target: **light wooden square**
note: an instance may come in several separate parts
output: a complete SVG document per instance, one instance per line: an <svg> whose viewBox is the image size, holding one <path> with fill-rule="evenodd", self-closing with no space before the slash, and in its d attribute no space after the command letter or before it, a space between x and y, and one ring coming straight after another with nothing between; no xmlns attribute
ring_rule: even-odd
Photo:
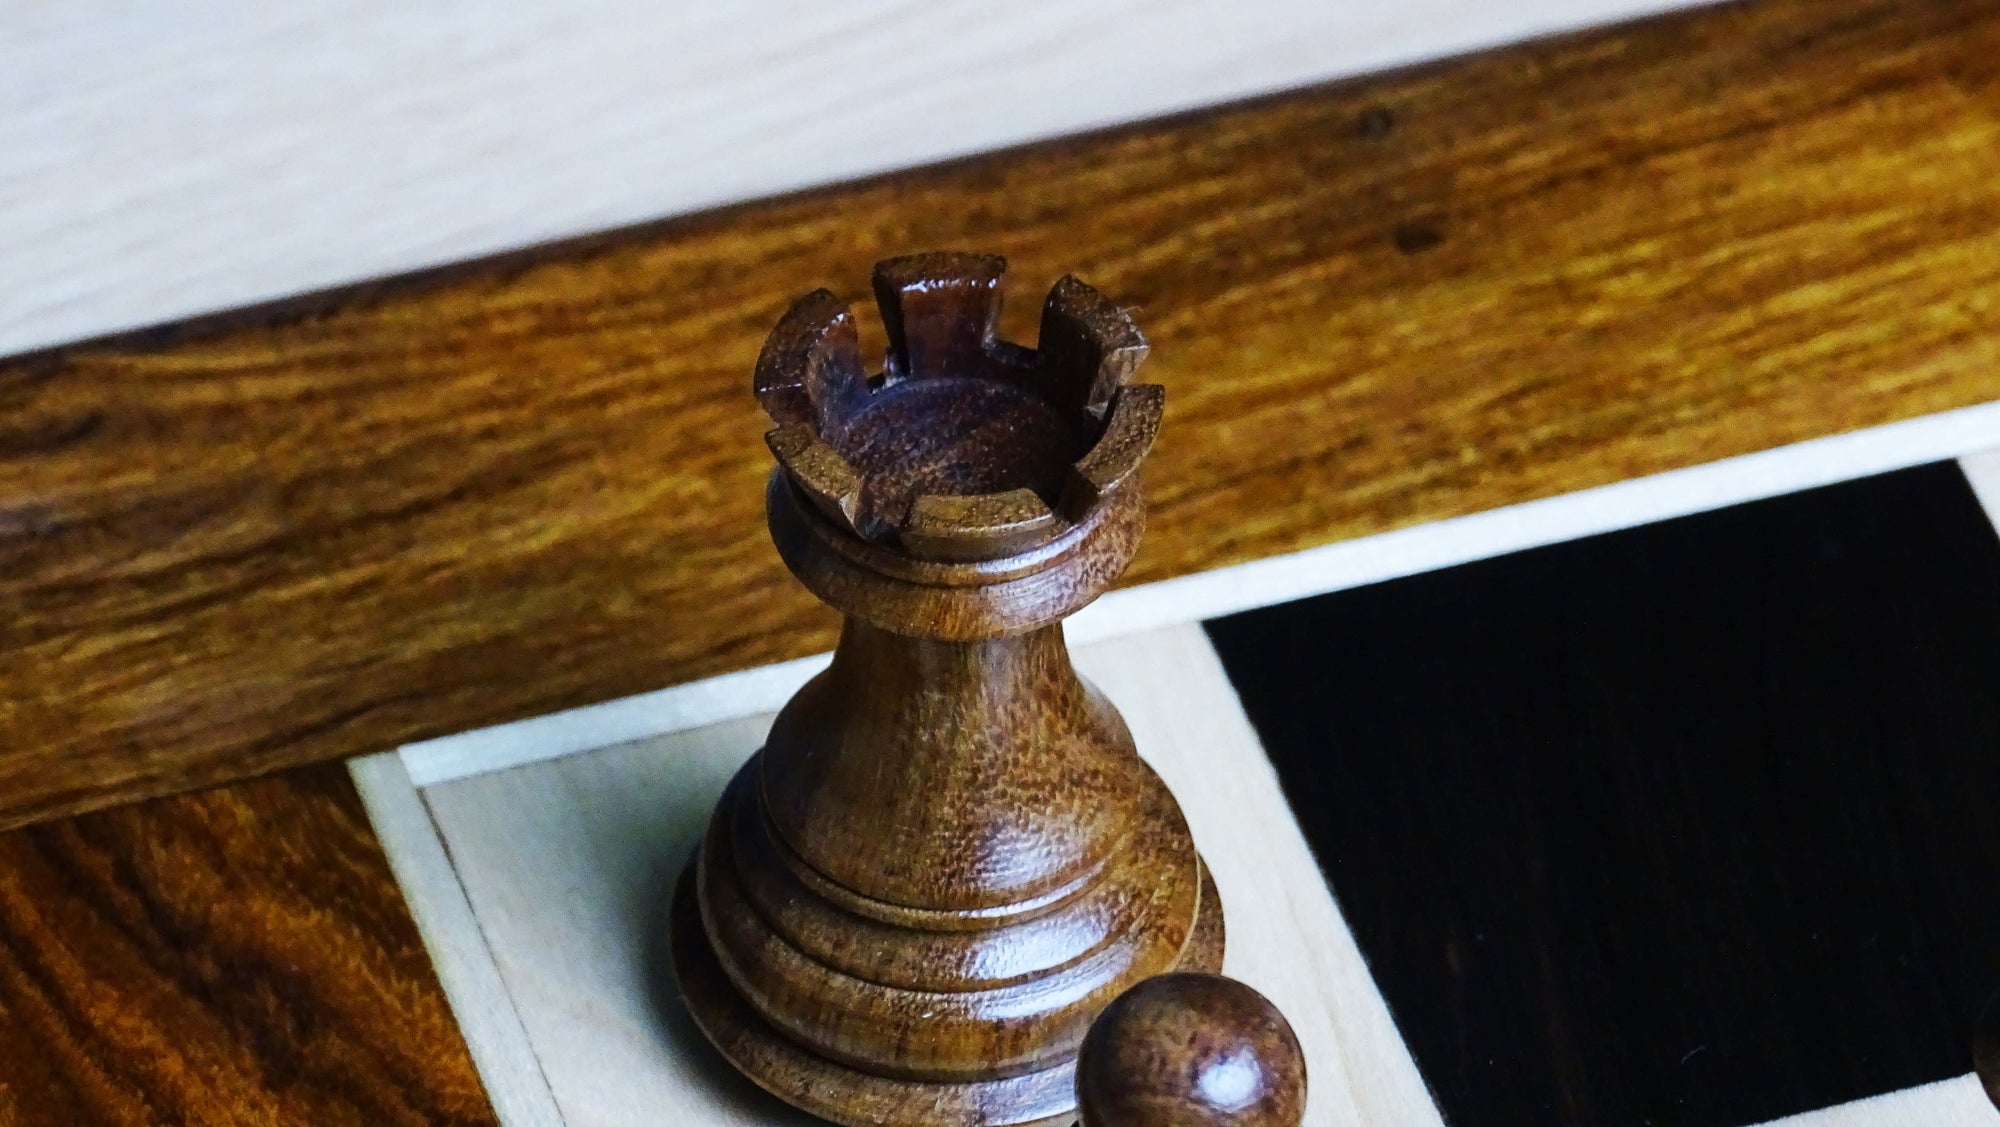
<svg viewBox="0 0 2000 1127"><path fill-rule="evenodd" d="M662 944L670 891L726 781L759 745L771 719L765 715L412 789L398 762L378 757L356 768L412 900L458 901L463 907L417 913L485 1076L508 1089L507 1125L647 1127L663 1122L758 1125L814 1123L753 1089L708 1048L680 1006ZM1230 935L1226 969L1277 1000L1294 1024L1311 1064L1310 1124L1400 1124L1441 1127L1441 1121L1281 794L1279 784L1203 631L1190 624L1083 648L1078 667L1120 706L1144 754L1177 793L1223 894Z"/></svg>

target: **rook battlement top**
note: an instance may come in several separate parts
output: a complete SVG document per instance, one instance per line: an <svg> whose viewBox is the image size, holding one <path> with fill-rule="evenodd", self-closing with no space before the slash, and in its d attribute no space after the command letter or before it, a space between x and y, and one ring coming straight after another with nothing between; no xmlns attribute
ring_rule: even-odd
<svg viewBox="0 0 2000 1127"><path fill-rule="evenodd" d="M852 310L829 290L817 290L794 303L767 340L755 370L755 393L776 425L766 438L790 484L843 531L918 559L944 561L994 560L1033 550L1085 522L1133 480L1158 431L1165 394L1160 386L1127 382L1148 351L1142 335L1126 312L1072 275L1055 283L1044 304L1036 349L997 338L1004 258L984 254L930 253L884 260L874 268L873 289L890 343L882 371L871 379L864 370Z"/></svg>

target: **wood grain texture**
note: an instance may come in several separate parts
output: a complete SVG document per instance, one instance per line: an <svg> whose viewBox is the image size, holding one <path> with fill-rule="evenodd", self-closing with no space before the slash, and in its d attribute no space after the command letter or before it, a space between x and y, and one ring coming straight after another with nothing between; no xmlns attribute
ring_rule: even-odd
<svg viewBox="0 0 2000 1127"><path fill-rule="evenodd" d="M0 749L0 817L18 821L588 703L830 647L835 621L785 581L756 517L766 459L748 379L757 346L792 294L850 277L887 253L956 245L1006 253L1023 290L1072 270L1140 308L1155 346L1148 370L1171 401L1151 471L1153 530L1126 582L1151 580L1948 408L1991 397L2000 267L2000 11L1978 0L1767 0L1494 53L1387 78L717 214L592 244L22 359L0 376ZM1001 321L1010 340L1033 337L1025 309Z"/></svg>
<svg viewBox="0 0 2000 1127"><path fill-rule="evenodd" d="M496 1123L405 907L344 770L330 764L216 790L138 804L0 835L0 1122L12 1127L185 1124L191 1127L276 1123L361 1127L477 1127Z"/></svg>
<svg viewBox="0 0 2000 1127"><path fill-rule="evenodd" d="M756 365L757 396L772 418L768 523L782 559L802 584L847 618L830 667L789 698L761 749L720 798L698 855L674 894L675 971L694 1021L738 1069L797 1108L852 1127L992 1127L1075 1121L1074 1058L1093 1016L1138 982L1174 970L1219 970L1224 950L1221 905L1174 798L1141 759L1118 712L1075 674L1060 622L1115 581L1136 551L1144 513L1137 472L1159 425L1160 388L1128 381L1146 353L1138 327L1104 295L1067 276L1049 292L1036 351L994 341L1004 261L988 255L928 253L877 263L873 288L890 347L884 370L873 379L856 353L856 317L823 289L800 298L770 337Z"/></svg>
<svg viewBox="0 0 2000 1127"><path fill-rule="evenodd" d="M1279 1010L1253 988L1221 975L1176 973L1147 980L1120 996L1095 1019L1080 1049L1075 1068L1081 1127L1300 1127L1307 1099L1307 1065L1295 1034Z"/></svg>
<svg viewBox="0 0 2000 1127"><path fill-rule="evenodd" d="M535 1054L429 812L394 751L348 761L349 773L425 948L496 1117L504 1127L566 1127L540 1063Z"/></svg>

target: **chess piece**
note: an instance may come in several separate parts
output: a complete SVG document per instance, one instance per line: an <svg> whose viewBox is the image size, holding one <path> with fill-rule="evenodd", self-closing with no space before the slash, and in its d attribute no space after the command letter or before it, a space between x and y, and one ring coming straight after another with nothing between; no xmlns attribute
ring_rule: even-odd
<svg viewBox="0 0 2000 1127"><path fill-rule="evenodd" d="M1978 1024L1975 1038L1974 1057L1976 1071L1988 1097L2000 1109L2000 993L1997 993L1987 1004Z"/></svg>
<svg viewBox="0 0 2000 1127"><path fill-rule="evenodd" d="M1237 981L1214 974L1175 973L1146 980L1112 1003L1089 1030L1077 1061L1077 1085L1082 1127L1299 1127L1306 1099L1306 1067L1297 1039L1283 1015L1257 991Z"/></svg>
<svg viewBox="0 0 2000 1127"><path fill-rule="evenodd" d="M1002 259L933 253L879 263L873 283L891 347L881 376L865 376L851 312L826 290L801 298L774 328L755 369L755 393L777 426L766 438L778 462L766 493L770 532L785 564L814 594L847 616L831 667L799 691L777 717L766 744L727 788L673 908L675 967L695 1021L737 1067L789 1103L836 1122L874 1126L1067 1123L1074 1115L1073 1057L1091 1019L1132 984L1169 970L1219 968L1223 943L1222 909L1173 797L1141 759L1117 710L1073 672L1060 625L1123 572L1144 522L1137 470L1159 428L1163 389L1126 382L1147 347L1125 312L1073 277L1047 295L1036 350L995 339Z"/></svg>

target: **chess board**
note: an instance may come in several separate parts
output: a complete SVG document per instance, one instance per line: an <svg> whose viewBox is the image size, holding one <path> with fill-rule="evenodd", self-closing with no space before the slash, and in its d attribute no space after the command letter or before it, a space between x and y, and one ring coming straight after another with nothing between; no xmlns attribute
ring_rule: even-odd
<svg viewBox="0 0 2000 1127"><path fill-rule="evenodd" d="M1954 457L2000 437L1993 409L1978 407L1115 593L1070 622L1078 669L1119 704L1144 754L1177 793L1222 891L1229 928L1227 971L1269 994L1291 1017L1309 1059L1311 1124L1962 1127L2000 1123L1970 1072L1973 1021L2000 971L2000 453ZM683 1013L664 947L669 894L723 785L759 744L776 707L824 658L786 663L603 705L414 745L353 763L353 772L504 1124L808 1123L734 1074Z"/></svg>

